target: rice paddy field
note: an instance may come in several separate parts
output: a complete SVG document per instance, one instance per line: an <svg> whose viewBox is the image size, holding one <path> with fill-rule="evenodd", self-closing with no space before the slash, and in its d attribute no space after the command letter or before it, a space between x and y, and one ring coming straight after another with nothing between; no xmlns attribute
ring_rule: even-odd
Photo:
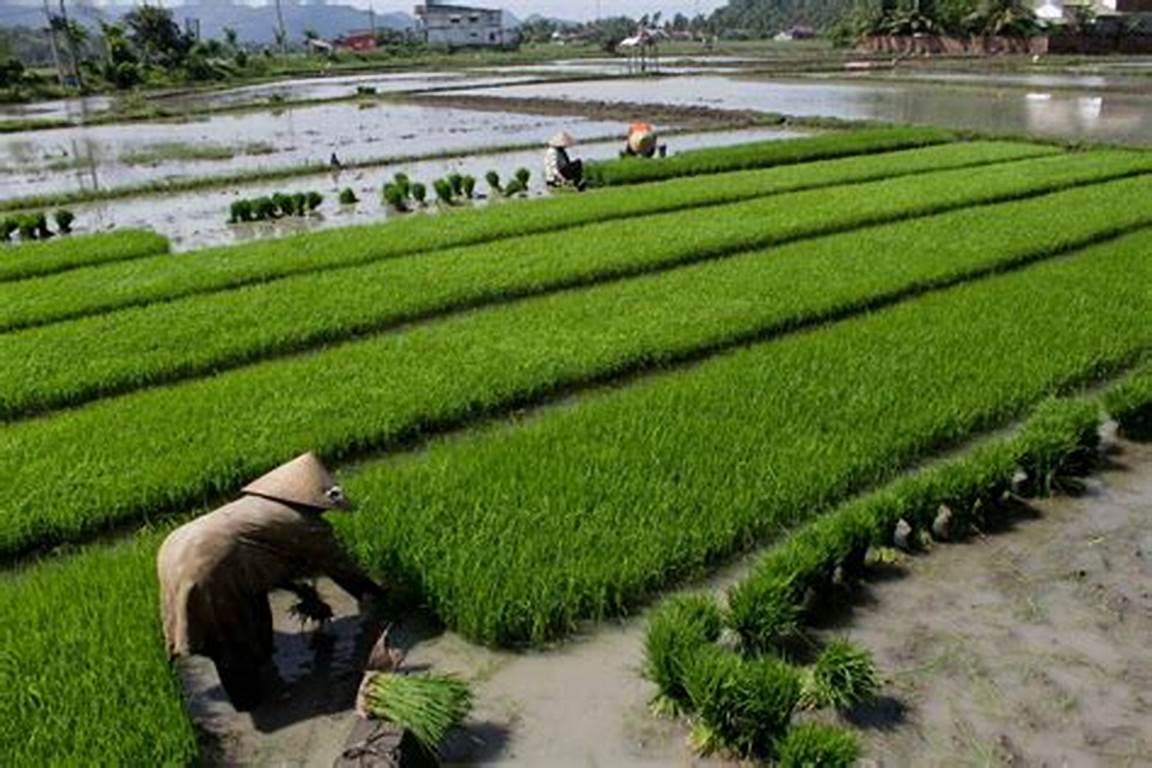
<svg viewBox="0 0 1152 768"><path fill-rule="evenodd" d="M990 498L1021 470L1047 481L1088 443L1106 413L1133 432L1147 427L1152 399L1152 154L1140 150L1086 149L966 137L938 129L889 127L686 152L668 160L596 163L588 192L398 217L386 223L173 254L162 237L135 230L0 247L0 642L0 754L5 764L187 765L204 758L161 638L153 555L168 530L234 495L250 478L310 449L335 468L359 511L332 519L348 549L362 565L473 645L539 649L659 603L649 638L648 673L713 742L744 755L801 764L813 754L852 755L852 737L809 724L788 731L792 709L814 701L842 707L852 696L835 671L866 666L853 649L833 645L810 669L797 671L776 653L806 610L802 598L857 553L888 538L897 519L930 527L925 510ZM764 554L723 602L661 603L662 595L751 551ZM724 625L735 645L716 644Z"/></svg>

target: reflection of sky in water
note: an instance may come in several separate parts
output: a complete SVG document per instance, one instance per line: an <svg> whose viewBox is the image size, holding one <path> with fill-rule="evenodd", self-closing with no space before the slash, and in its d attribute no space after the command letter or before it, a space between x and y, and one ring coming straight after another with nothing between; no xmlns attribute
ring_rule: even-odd
<svg viewBox="0 0 1152 768"><path fill-rule="evenodd" d="M777 81L705 76L649 80L628 79L602 82L512 86L500 89L478 89L477 94L516 97L556 97L583 100L611 100L757 110L807 117L815 116L917 123L1008 133L1034 132L1040 135L1074 139L1089 139L1137 144L1152 143L1152 99L1142 95L1081 93L1072 90L1055 93L1032 93L1006 88L942 88L910 83L879 82ZM1067 112L1080 113L1082 98L1100 99L1096 117L1067 121Z"/></svg>

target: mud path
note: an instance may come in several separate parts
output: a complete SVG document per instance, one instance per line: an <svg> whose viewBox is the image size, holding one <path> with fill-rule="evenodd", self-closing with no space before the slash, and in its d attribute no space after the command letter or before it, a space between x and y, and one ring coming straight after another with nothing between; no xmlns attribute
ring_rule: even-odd
<svg viewBox="0 0 1152 768"><path fill-rule="evenodd" d="M464 94L429 94L408 96L405 101L411 103L476 111L529 114L545 116L576 116L591 120L615 121L624 124L641 120L651 123L664 123L692 129L736 128L763 125L767 122L780 122L760 111L624 101L577 100L558 98L536 97L527 98Z"/></svg>
<svg viewBox="0 0 1152 768"><path fill-rule="evenodd" d="M886 683L879 705L853 715L870 766L1152 766L1152 447L1124 443L1080 497L1040 501L1002 530L907 559L871 579L859 593L855 608L818 632L845 635L873 651ZM644 631L643 616L599 626L588 635L548 651L516 653L482 649L436 627L425 617L409 618L392 629L393 643L407 650L409 667L459 673L474 683L478 705L469 726L446 746L449 763L539 766L683 766L727 764L693 757L685 746L686 729L681 723L653 718L646 706L655 689L640 677ZM381 620L362 620L354 603L327 581L319 585L338 615L318 646L287 616L288 596L276 594L277 664L285 684L254 714L237 714L223 697L209 662L194 660L184 668L195 718L210 734L209 764L300 766L329 766L357 722L351 708L361 662ZM747 559L714 576L704 587L720 592L747 572Z"/></svg>

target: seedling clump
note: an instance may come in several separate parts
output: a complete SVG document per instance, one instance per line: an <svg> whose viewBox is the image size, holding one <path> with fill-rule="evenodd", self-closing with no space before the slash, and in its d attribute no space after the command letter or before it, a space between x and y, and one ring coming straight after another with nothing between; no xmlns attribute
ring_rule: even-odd
<svg viewBox="0 0 1152 768"><path fill-rule="evenodd" d="M421 205L425 203L427 195L427 189L425 184L417 182L411 184L410 190L411 196L415 202Z"/></svg>
<svg viewBox="0 0 1152 768"><path fill-rule="evenodd" d="M359 202L359 199L351 187L345 187L339 194L339 201L341 205L353 205Z"/></svg>
<svg viewBox="0 0 1152 768"><path fill-rule="evenodd" d="M440 202L447 205L451 204L453 200L453 192L451 183L445 179L437 179L433 184L434 190Z"/></svg>
<svg viewBox="0 0 1152 768"><path fill-rule="evenodd" d="M388 720L410 731L427 748L435 750L451 728L461 723L471 710L472 694L467 684L455 677L423 674L412 675L378 671L366 680L362 689L366 709L372 716Z"/></svg>
<svg viewBox="0 0 1152 768"><path fill-rule="evenodd" d="M689 706L688 694L684 687L683 678L686 666L701 647L712 644L719 638L722 626L722 617L716 602L706 595L687 595L666 600L654 611L649 623L645 643L645 658L644 675L658 686L660 692L652 707L659 713L677 714Z"/></svg>
<svg viewBox="0 0 1152 768"><path fill-rule="evenodd" d="M878 690L875 668L870 654L841 638L830 643L821 653L812 667L806 674L804 682L803 701L805 706L816 708L829 707L844 711L873 698Z"/></svg>
<svg viewBox="0 0 1152 768"><path fill-rule="evenodd" d="M453 197L458 197L463 196L463 176L457 173L450 173L446 178L450 186Z"/></svg>
<svg viewBox="0 0 1152 768"><path fill-rule="evenodd" d="M531 177L531 173L527 168L521 167L515 171L515 178L520 184L524 191L527 191L529 186L529 181Z"/></svg>
<svg viewBox="0 0 1152 768"><path fill-rule="evenodd" d="M465 175L462 177L461 186L463 196L471 200L474 196L476 184L476 179L470 175Z"/></svg>
<svg viewBox="0 0 1152 768"><path fill-rule="evenodd" d="M851 768L859 758L860 750L857 740L850 732L837 727L815 723L804 723L792 729L781 743L778 752L777 765L781 768Z"/></svg>
<svg viewBox="0 0 1152 768"><path fill-rule="evenodd" d="M485 179L493 195L503 194L503 190L499 174L495 171L490 171L485 174Z"/></svg>
<svg viewBox="0 0 1152 768"><path fill-rule="evenodd" d="M62 234L70 234L72 230L72 224L75 218L74 213L67 209L59 209L55 211L54 216L58 230Z"/></svg>

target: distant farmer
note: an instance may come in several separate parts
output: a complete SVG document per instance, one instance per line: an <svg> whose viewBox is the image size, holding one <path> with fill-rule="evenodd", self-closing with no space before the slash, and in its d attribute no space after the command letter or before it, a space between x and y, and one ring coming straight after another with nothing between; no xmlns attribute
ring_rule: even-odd
<svg viewBox="0 0 1152 768"><path fill-rule="evenodd" d="M550 139L546 153L545 168L545 180L548 186L553 187L573 186L579 189L583 189L584 185L582 161L578 159L574 160L569 157L567 150L575 144L573 137L566 132L561 131Z"/></svg>
<svg viewBox="0 0 1152 768"><path fill-rule="evenodd" d="M324 573L355 598L383 595L383 589L363 574L342 549L329 523L321 515L328 510L350 508L341 490L318 459L309 452L278 468L242 488L245 496L175 530L165 541L157 556L164 633L170 657L199 654L213 660L228 696L239 711L253 708L261 699L260 684L273 655L273 632L268 593L305 577Z"/></svg>
<svg viewBox="0 0 1152 768"><path fill-rule="evenodd" d="M652 126L645 122L635 122L630 125L626 139L624 155L648 158L655 156L657 149L657 136Z"/></svg>

